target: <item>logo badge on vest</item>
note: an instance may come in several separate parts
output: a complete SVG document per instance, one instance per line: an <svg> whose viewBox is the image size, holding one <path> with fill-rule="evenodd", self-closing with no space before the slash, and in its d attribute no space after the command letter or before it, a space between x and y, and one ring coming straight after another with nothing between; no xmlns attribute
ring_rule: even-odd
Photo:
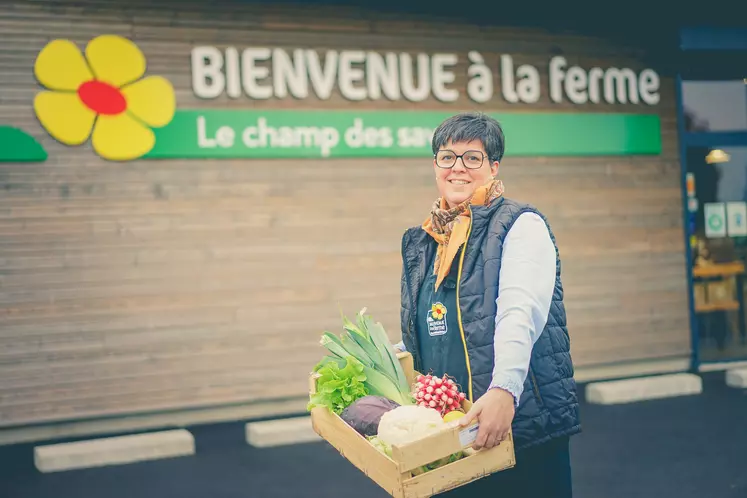
<svg viewBox="0 0 747 498"><path fill-rule="evenodd" d="M427 318L428 331L430 336L440 336L447 333L447 324L445 317L447 309L442 303L438 302L432 305L431 309L428 313Z"/></svg>

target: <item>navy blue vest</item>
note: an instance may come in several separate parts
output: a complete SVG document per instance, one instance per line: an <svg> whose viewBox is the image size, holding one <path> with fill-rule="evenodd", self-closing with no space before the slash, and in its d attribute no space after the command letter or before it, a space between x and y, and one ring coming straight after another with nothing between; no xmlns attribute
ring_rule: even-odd
<svg viewBox="0 0 747 498"><path fill-rule="evenodd" d="M471 226L462 261L455 259L454 264L461 267L458 279L457 300L467 352L472 400L476 400L486 392L492 379L496 304L504 238L517 218L526 211L535 213L548 221L535 208L501 197L489 207L473 206ZM579 408L568 334L560 273L561 264L558 256L556 271L556 279L551 308L547 323L533 349L524 389L512 425L515 448L519 450L547 442L552 438L571 435L580 432ZM414 227L405 232L402 242L403 268L401 286L401 325L405 347L413 354L416 371L424 367L419 353L418 324L416 317L424 313L418 308L419 294L423 281L431 272L436 243L421 227ZM555 237L550 230L550 235L555 245Z"/></svg>

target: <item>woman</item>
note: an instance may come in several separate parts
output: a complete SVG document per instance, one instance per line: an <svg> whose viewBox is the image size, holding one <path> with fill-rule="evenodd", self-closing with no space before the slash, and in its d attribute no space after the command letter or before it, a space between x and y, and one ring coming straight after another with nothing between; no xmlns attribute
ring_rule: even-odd
<svg viewBox="0 0 747 498"><path fill-rule="evenodd" d="M412 353L417 371L453 375L475 405L461 421L464 426L476 420L480 426L474 448L490 448L500 443L512 428L518 465L446 493L445 495L563 498L572 496L568 437L580 431L579 412L565 316L559 262L554 238L543 217L535 208L504 198L502 182L496 178L504 150L504 138L500 123L481 113L463 113L447 119L435 130L432 143L436 184L440 194L423 224L406 231L402 243L403 268L401 322L404 340L399 346Z"/></svg>

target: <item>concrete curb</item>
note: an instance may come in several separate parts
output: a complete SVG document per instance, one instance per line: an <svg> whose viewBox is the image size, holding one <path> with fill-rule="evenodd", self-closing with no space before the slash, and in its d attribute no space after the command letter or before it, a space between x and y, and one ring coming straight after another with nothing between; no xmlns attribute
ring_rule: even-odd
<svg viewBox="0 0 747 498"><path fill-rule="evenodd" d="M747 368L743 368L741 369L734 369L726 371L726 384L730 387L736 388L740 389L747 388Z"/></svg>
<svg viewBox="0 0 747 498"><path fill-rule="evenodd" d="M39 471L45 473L105 466L190 455L195 454L195 444L193 435L185 429L104 438L40 446L34 447L34 459L36 467Z"/></svg>
<svg viewBox="0 0 747 498"><path fill-rule="evenodd" d="M256 447L261 448L293 444L322 441L319 435L313 430L310 417L308 416L258 422L247 423L245 427L245 435L247 444Z"/></svg>
<svg viewBox="0 0 747 498"><path fill-rule="evenodd" d="M230 406L221 406L180 410L149 414L110 417L97 419L44 424L36 426L0 428L0 446L21 443L43 443L52 440L79 438L91 438L114 434L138 433L146 431L159 431L198 425L214 424L239 420L265 419L273 417L289 416L305 412L310 397L306 395L281 400L259 401Z"/></svg>
<svg viewBox="0 0 747 498"><path fill-rule="evenodd" d="M600 382L588 384L586 388L586 398L589 403L607 405L618 404L696 394L702 393L702 379L697 375L686 373L663 375L614 381Z"/></svg>

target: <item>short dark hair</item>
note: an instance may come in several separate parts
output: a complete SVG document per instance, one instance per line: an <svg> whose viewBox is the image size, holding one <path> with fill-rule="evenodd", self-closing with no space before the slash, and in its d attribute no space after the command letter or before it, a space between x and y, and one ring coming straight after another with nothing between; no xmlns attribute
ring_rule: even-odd
<svg viewBox="0 0 747 498"><path fill-rule="evenodd" d="M501 161L505 151L505 140L502 128L497 120L481 112L467 112L455 115L442 122L434 132L432 140L432 149L435 156L439 149L450 141L454 143L476 140L481 140L490 161Z"/></svg>

